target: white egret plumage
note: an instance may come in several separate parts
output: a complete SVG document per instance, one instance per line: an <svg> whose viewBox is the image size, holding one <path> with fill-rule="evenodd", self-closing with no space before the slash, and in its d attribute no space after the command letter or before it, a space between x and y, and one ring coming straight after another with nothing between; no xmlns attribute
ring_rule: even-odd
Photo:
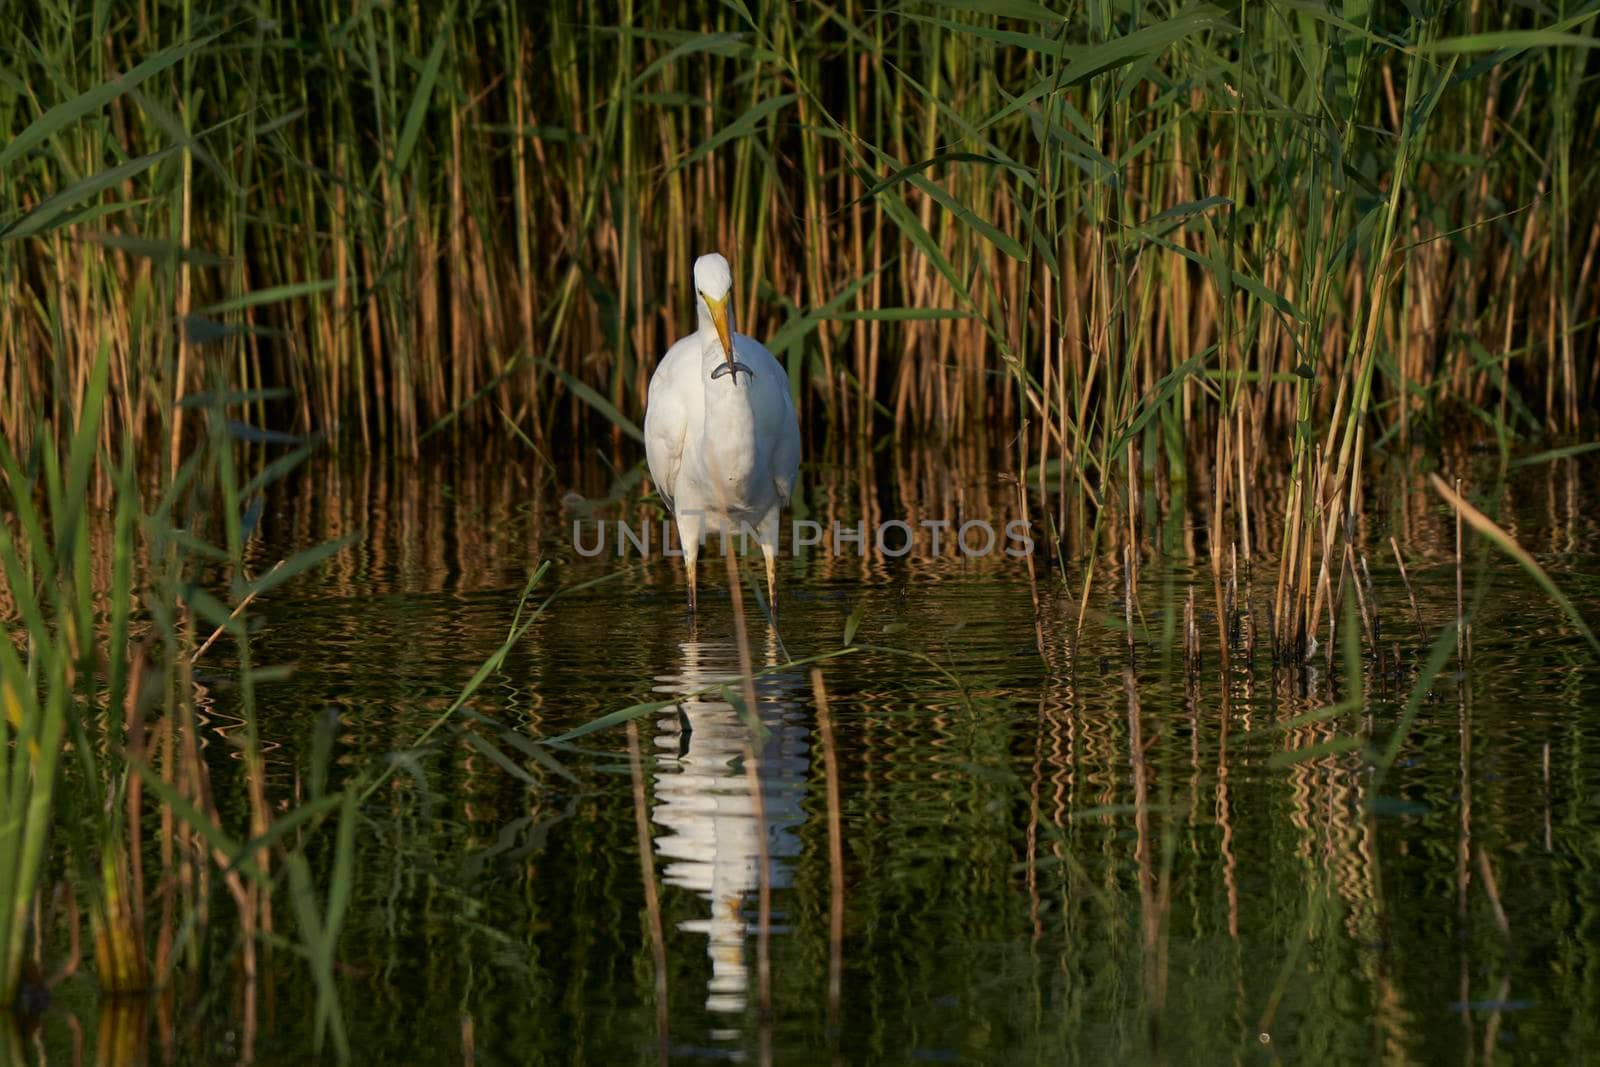
<svg viewBox="0 0 1600 1067"><path fill-rule="evenodd" d="M794 863L803 850L798 831L805 825L811 742L808 712L799 701L806 691L803 673L771 671L779 662L778 643L769 629L767 643L750 651L770 672L754 680L754 709L739 708L715 695L719 686L738 689L742 678L738 645L733 641L682 640L674 671L657 676L656 693L678 698L678 715L656 718L654 776L650 813L663 882L697 894L704 901L700 912L683 911L679 930L706 935L710 967L704 1007L713 1014L743 1013L751 977L747 963L747 939L758 930L746 908L761 887L784 889L792 884ZM753 746L759 761L759 804L743 762ZM761 723L760 735L752 735L751 715Z"/></svg>
<svg viewBox="0 0 1600 1067"><path fill-rule="evenodd" d="M726 258L716 253L701 256L694 265L698 330L674 343L661 360L650 382L644 426L648 465L657 490L673 514L685 557L690 611L696 603L696 564L703 537L721 534L725 544L747 527L754 531L765 558L770 602L776 609L776 556L781 508L789 502L799 465L800 435L786 371L761 343L735 331L731 303L732 275Z"/></svg>

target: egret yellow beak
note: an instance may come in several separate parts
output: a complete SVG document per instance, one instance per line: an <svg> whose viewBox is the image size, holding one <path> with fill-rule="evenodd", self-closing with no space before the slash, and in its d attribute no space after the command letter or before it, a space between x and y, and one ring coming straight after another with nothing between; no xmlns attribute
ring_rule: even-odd
<svg viewBox="0 0 1600 1067"><path fill-rule="evenodd" d="M730 330L728 312L728 295L718 300L702 294L724 352L725 361L713 370L710 377L715 380L728 375L732 376L734 385L738 386L738 373L742 371L753 381L754 373L749 367L737 361Z"/></svg>
<svg viewBox="0 0 1600 1067"><path fill-rule="evenodd" d="M728 296L719 300L706 297L706 302L710 311L712 320L725 353L726 361L730 366L735 362L733 347L728 321Z"/></svg>

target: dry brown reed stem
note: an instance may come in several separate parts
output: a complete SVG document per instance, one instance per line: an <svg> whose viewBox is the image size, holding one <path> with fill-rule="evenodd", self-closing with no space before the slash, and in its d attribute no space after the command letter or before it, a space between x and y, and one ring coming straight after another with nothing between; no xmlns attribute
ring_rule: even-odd
<svg viewBox="0 0 1600 1067"><path fill-rule="evenodd" d="M1381 654L1377 636L1375 622L1369 606L1368 599L1361 577L1357 572L1354 548L1347 540L1345 548L1344 568L1348 571L1351 584L1355 590L1358 608L1365 633L1372 646L1375 659Z"/></svg>
<svg viewBox="0 0 1600 1067"><path fill-rule="evenodd" d="M1464 577L1463 554L1464 535L1462 511L1458 508L1455 512L1455 566L1456 588L1456 630L1458 662L1461 669L1465 671L1467 664L1466 659L1468 644L1464 615ZM1456 478L1455 483L1456 497L1461 498L1461 478Z"/></svg>
<svg viewBox="0 0 1600 1067"><path fill-rule="evenodd" d="M1048 664L1051 659L1048 642L1045 635L1036 570L1032 552L1026 555L1026 564L1035 625L1035 637L1036 647L1041 657ZM1026 478L1028 467L1027 434L1018 434L1017 500L1021 519L1031 530L1031 523ZM1041 479L1044 465L1040 463Z"/></svg>
<svg viewBox="0 0 1600 1067"><path fill-rule="evenodd" d="M1220 551L1213 554L1213 564L1211 571L1215 607L1218 624L1219 669L1221 682L1219 697L1222 711L1225 716L1229 712L1232 684L1229 613L1223 590L1223 577L1220 562Z"/></svg>
<svg viewBox="0 0 1600 1067"><path fill-rule="evenodd" d="M1370 625L1370 637L1374 650L1374 655L1378 657L1380 664L1382 659L1381 636L1381 611L1364 552L1358 552L1357 557L1360 568L1360 583L1358 588L1365 591L1363 605L1370 603L1371 616Z"/></svg>
<svg viewBox="0 0 1600 1067"><path fill-rule="evenodd" d="M1463 923L1468 922L1471 869L1470 859L1473 848L1472 822L1474 789L1474 777L1472 763L1472 720L1470 706L1470 687L1463 684L1457 687L1459 752L1458 763L1459 820L1457 838L1457 921ZM1471 964L1466 946L1458 946L1460 964L1459 977L1459 991L1463 999L1463 1020L1471 1032L1471 1018L1465 1002L1471 991Z"/></svg>
<svg viewBox="0 0 1600 1067"><path fill-rule="evenodd" d="M172 390L170 457L168 471L175 474L180 468L184 408L181 403L185 395L190 345L189 317L192 307L191 266L185 256L177 265L176 321L177 327L177 361ZM193 155L188 146L182 149L181 207L180 248L192 248L192 199ZM191 122L190 101L186 99L183 104L185 127Z"/></svg>
<svg viewBox="0 0 1600 1067"><path fill-rule="evenodd" d="M757 843L758 883L757 975L758 1001L764 1018L771 1020L770 936L771 926L771 874L760 757L758 748L759 712L753 677L753 667L748 636L739 565L730 539L724 539L723 544L733 612L748 736L745 748L745 767Z"/></svg>
<svg viewBox="0 0 1600 1067"><path fill-rule="evenodd" d="M1196 620L1194 588L1191 584L1187 591L1184 608L1184 639L1185 669L1192 680L1200 669L1201 652Z"/></svg>
<svg viewBox="0 0 1600 1067"><path fill-rule="evenodd" d="M142 843L143 809L142 805L143 779L139 774L129 775L126 796L126 815L134 928L139 946L146 946L144 905L145 897L144 858ZM139 646L129 658L129 673L124 696L124 737L129 757L142 763L146 761L146 734L141 695L145 658L149 645L148 640Z"/></svg>
<svg viewBox="0 0 1600 1067"><path fill-rule="evenodd" d="M1227 616L1225 623L1231 629L1238 612L1238 558L1239 554L1237 541L1229 545L1229 557L1230 563L1227 590Z"/></svg>
<svg viewBox="0 0 1600 1067"><path fill-rule="evenodd" d="M1498 929L1505 940L1510 941L1511 931L1508 918L1502 904L1497 882L1487 850L1480 844L1476 850L1479 869Z"/></svg>
<svg viewBox="0 0 1600 1067"><path fill-rule="evenodd" d="M159 975L167 972L171 958L176 908L177 886L182 877L175 870L177 821L172 806L163 804L160 809L160 832L158 840L158 859L164 876L162 890L159 894L162 904L154 957L154 969ZM158 770L164 784L170 787L175 786L176 771L174 766L172 716L163 716L159 729Z"/></svg>
<svg viewBox="0 0 1600 1067"><path fill-rule="evenodd" d="M1272 634L1274 656L1281 658L1280 646L1286 645L1291 639L1290 630L1293 613L1292 602L1293 594L1290 576L1295 571L1295 560L1299 552L1299 543L1305 524L1300 518L1303 494L1303 477L1297 466L1296 475L1291 483L1285 514L1285 528L1284 547L1279 560L1278 574L1273 602Z"/></svg>
<svg viewBox="0 0 1600 1067"><path fill-rule="evenodd" d="M193 664L202 656L221 635L225 631L226 625L218 625L202 645L190 656L189 662ZM259 589L252 589L239 603L228 616L228 622L232 622L240 616L256 596ZM285 561L281 559L266 573L255 581L263 581L277 571Z"/></svg>
<svg viewBox="0 0 1600 1067"><path fill-rule="evenodd" d="M75 892L70 881L63 880L58 887L65 911L65 923L69 936L67 949L57 969L44 979L43 985L46 990L53 989L66 979L77 973L82 956L80 915ZM43 932L45 925L36 914L34 924L35 940L35 960L40 964L43 960ZM35 898L36 912L42 905L44 895L41 891Z"/></svg>
<svg viewBox="0 0 1600 1067"><path fill-rule="evenodd" d="M821 669L813 667L811 671L812 691L817 710L818 731L822 745L825 777L829 842L830 904L828 1003L829 1026L838 1024L842 981L845 890L839 771L829 705Z"/></svg>
<svg viewBox="0 0 1600 1067"><path fill-rule="evenodd" d="M654 968L654 992L659 1046L664 1060L668 1047L669 1023L668 978L664 931L653 856L653 848L637 724L631 718L625 726L630 765L637 842Z"/></svg>
<svg viewBox="0 0 1600 1067"><path fill-rule="evenodd" d="M759 758L752 743L747 748L745 769L752 800L752 816L756 824L757 858L760 868L758 888L757 967L758 1003L765 1019L770 1023L772 1008L770 946L771 922L771 878L767 828Z"/></svg>
<svg viewBox="0 0 1600 1067"><path fill-rule="evenodd" d="M1165 901L1155 868L1148 793L1149 783L1140 705L1134 672L1131 664L1123 670L1127 705L1129 756L1133 781L1133 795L1136 835L1136 860L1138 867L1146 996L1150 997L1150 1015L1152 1023L1160 1018L1164 1002L1166 978L1163 913Z"/></svg>
<svg viewBox="0 0 1600 1067"><path fill-rule="evenodd" d="M1256 627L1257 613L1253 597L1252 568L1247 562L1245 574L1243 626L1247 667L1253 667L1256 648ZM1249 678L1248 670L1245 677Z"/></svg>
<svg viewBox="0 0 1600 1067"><path fill-rule="evenodd" d="M1124 604L1127 655L1130 670L1135 662L1135 643L1133 623L1133 607L1134 597L1131 556L1133 550L1131 545L1126 545L1123 550Z"/></svg>
<svg viewBox="0 0 1600 1067"><path fill-rule="evenodd" d="M258 747L251 743L244 754L246 790L249 803L251 835L259 839L266 833L271 822L266 785L266 767ZM259 884L251 881L248 888L258 927L262 934L270 937L273 931L272 894ZM263 847L257 850L255 858L259 870L266 876L270 876L272 858L271 849Z"/></svg>
<svg viewBox="0 0 1600 1067"><path fill-rule="evenodd" d="M1416 596L1407 571L1402 555L1395 537L1391 536L1390 543L1402 580L1407 592L1418 634L1420 647L1424 648L1429 644Z"/></svg>

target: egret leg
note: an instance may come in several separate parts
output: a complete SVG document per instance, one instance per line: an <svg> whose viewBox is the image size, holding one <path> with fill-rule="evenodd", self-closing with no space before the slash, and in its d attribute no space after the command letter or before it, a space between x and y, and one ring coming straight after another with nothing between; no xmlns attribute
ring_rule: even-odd
<svg viewBox="0 0 1600 1067"><path fill-rule="evenodd" d="M688 589L688 606L691 617L695 614L697 603L697 563L704 524L703 515L691 509L683 509L676 516L679 538L685 561Z"/></svg>
<svg viewBox="0 0 1600 1067"><path fill-rule="evenodd" d="M688 595L688 607L691 618L695 616L697 605L697 568L698 542L686 542L684 546Z"/></svg>
<svg viewBox="0 0 1600 1067"><path fill-rule="evenodd" d="M765 560L768 589L768 602L771 615L775 619L777 614L776 577L776 554L779 542L778 511L774 509L765 516L758 530L758 537Z"/></svg>
<svg viewBox="0 0 1600 1067"><path fill-rule="evenodd" d="M765 559L768 589L768 600L770 611L775 619L777 612L775 551L774 546L763 542L762 548Z"/></svg>

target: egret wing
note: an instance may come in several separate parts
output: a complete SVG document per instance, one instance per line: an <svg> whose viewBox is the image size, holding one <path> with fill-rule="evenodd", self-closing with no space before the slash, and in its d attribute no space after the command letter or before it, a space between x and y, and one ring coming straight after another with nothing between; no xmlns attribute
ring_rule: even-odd
<svg viewBox="0 0 1600 1067"><path fill-rule="evenodd" d="M782 381L781 398L781 414L776 420L776 441L773 454L773 475L783 505L789 504L798 470L800 454L800 437L797 417L788 386L788 380L786 375Z"/></svg>
<svg viewBox="0 0 1600 1067"><path fill-rule="evenodd" d="M740 359L756 370L754 401L759 437L770 442L770 471L783 505L789 504L799 464L800 440L797 417L785 368L759 341L740 335L737 345Z"/></svg>
<svg viewBox="0 0 1600 1067"><path fill-rule="evenodd" d="M677 482L689 425L689 409L680 374L681 341L662 358L650 383L643 429L649 470L658 492L669 509L673 509Z"/></svg>

